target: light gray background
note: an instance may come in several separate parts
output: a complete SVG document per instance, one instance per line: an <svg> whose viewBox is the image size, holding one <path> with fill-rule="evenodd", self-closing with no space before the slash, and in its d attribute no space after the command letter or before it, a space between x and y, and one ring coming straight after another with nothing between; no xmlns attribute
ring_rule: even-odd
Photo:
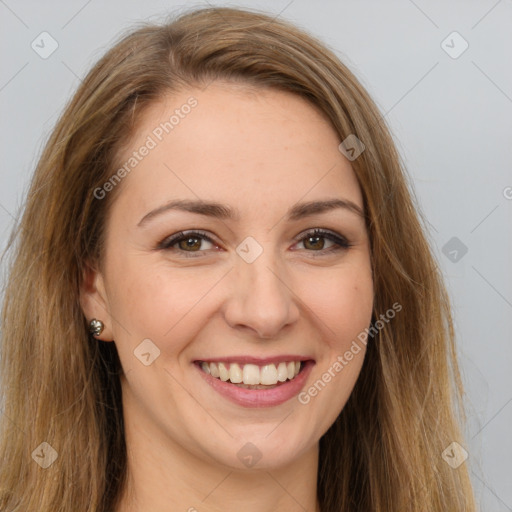
<svg viewBox="0 0 512 512"><path fill-rule="evenodd" d="M93 0L56 1L0 0L0 36L1 40L0 97L1 112L0 231L2 247L18 211L40 151L61 110L89 68L121 32L135 22L146 19L160 20L162 16L195 5L234 5L262 9L301 25L328 44L352 69L376 101L390 125L409 172L453 300L459 350L461 358L469 408L468 440L465 446L479 502L483 511L512 511L512 339L512 171L512 0L447 1L407 0L363 1L351 0L325 1L288 0L270 1L204 2ZM48 31L60 46L48 59L42 59L30 46L42 31ZM469 43L468 49L457 58L449 57L440 44L455 30ZM443 252L444 245L456 236L469 250L454 263ZM453 36L444 43L458 53L464 43Z"/></svg>

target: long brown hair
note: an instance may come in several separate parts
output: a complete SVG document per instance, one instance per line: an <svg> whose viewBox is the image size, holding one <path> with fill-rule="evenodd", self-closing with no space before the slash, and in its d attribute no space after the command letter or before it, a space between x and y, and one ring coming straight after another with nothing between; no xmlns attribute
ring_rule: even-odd
<svg viewBox="0 0 512 512"><path fill-rule="evenodd" d="M305 97L325 114L342 140L354 133L365 145L365 150L352 164L363 193L370 239L375 291L374 320L396 302L404 309L370 341L362 371L348 403L320 443L318 494L323 512L357 511L474 511L473 493L465 464L453 470L440 455L453 440L462 442L457 415L462 394L455 354L450 305L439 269L432 255L408 179L384 121L373 101L346 66L319 42L297 28L263 14L225 7L194 10L165 25L144 25L124 37L94 66L65 110L47 144L35 172L21 219L10 240L11 260L3 307L0 373L4 398L1 428L0 509L4 512L113 511L125 482L126 456L119 375L122 371L114 344L98 342L90 338L79 300L80 285L87 262L101 266L104 223L115 193L100 201L92 193L110 179L117 167L116 154L135 128L146 107L161 96L191 86L206 87L211 80L219 79L278 89ZM50 450L46 441L59 457L45 470L35 460Z"/></svg>

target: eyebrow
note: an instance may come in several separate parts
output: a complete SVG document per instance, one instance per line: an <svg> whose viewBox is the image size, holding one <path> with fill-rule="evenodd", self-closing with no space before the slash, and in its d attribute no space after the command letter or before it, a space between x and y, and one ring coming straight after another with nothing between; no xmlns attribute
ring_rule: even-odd
<svg viewBox="0 0 512 512"><path fill-rule="evenodd" d="M182 200L173 200L149 212L139 221L138 226L142 226L154 218L169 211L175 210L182 211L225 220L239 221L240 217L239 211L226 205L215 202L208 202L197 200ZM287 219L291 221L295 221L312 215L325 213L337 209L344 209L357 215L364 219L365 215L362 209L358 205L351 201L346 199L328 199L299 203L292 206L286 215Z"/></svg>

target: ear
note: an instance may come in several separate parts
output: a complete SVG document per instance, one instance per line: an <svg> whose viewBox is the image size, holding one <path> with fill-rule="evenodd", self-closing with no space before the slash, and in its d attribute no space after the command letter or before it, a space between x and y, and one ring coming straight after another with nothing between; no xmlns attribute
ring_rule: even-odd
<svg viewBox="0 0 512 512"><path fill-rule="evenodd" d="M87 320L87 325L93 319L100 320L105 326L103 332L94 338L105 341L113 341L112 330L112 324L108 299L105 289L105 285L103 276L100 271L96 269L91 265L87 264L82 276L82 281L80 287L80 304L85 316Z"/></svg>

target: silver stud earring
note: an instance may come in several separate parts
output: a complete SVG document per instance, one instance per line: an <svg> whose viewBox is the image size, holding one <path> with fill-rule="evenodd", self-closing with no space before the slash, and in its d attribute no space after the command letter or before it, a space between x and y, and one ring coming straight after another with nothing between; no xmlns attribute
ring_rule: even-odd
<svg viewBox="0 0 512 512"><path fill-rule="evenodd" d="M101 321L96 319L92 319L89 324L89 332L94 336L99 336L102 332L103 331L105 326L104 325Z"/></svg>

